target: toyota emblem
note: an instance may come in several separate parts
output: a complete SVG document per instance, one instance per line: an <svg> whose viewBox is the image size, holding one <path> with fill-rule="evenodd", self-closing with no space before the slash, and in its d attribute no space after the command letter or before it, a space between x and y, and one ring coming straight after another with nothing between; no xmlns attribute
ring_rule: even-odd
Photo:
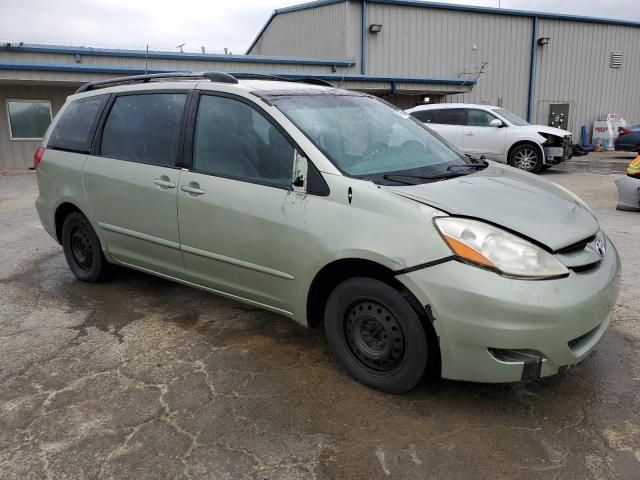
<svg viewBox="0 0 640 480"><path fill-rule="evenodd" d="M595 242L595 247L598 253L602 256L604 256L606 252L606 248L605 244L601 239L597 239Z"/></svg>

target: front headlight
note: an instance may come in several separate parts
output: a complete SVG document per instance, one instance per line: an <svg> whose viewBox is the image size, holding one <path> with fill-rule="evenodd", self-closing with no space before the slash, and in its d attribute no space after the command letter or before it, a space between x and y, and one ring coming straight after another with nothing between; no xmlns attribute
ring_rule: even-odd
<svg viewBox="0 0 640 480"><path fill-rule="evenodd" d="M569 270L551 254L530 242L497 227L480 221L453 217L440 217L435 219L435 223L443 238L456 256L464 261L484 267L492 269L505 276L526 279L538 279L559 277L568 275Z"/></svg>

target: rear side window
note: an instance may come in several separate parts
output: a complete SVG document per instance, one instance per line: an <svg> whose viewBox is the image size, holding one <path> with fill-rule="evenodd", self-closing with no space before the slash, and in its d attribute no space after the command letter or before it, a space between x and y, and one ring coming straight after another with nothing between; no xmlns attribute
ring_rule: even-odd
<svg viewBox="0 0 640 480"><path fill-rule="evenodd" d="M413 116L419 120L424 123L430 123L432 122L434 117L439 111L440 110L433 110L429 109L431 110L422 110L411 112L412 117Z"/></svg>
<svg viewBox="0 0 640 480"><path fill-rule="evenodd" d="M443 124L452 125L464 125L466 121L465 109L443 109L437 111L437 113L431 121L431 123Z"/></svg>
<svg viewBox="0 0 640 480"><path fill-rule="evenodd" d="M174 166L178 151L179 130L184 111L187 95L170 93L156 93L118 96L113 104L103 129L100 154L105 157L143 163L166 166Z"/></svg>
<svg viewBox="0 0 640 480"><path fill-rule="evenodd" d="M50 136L48 144L48 148L86 153L90 152L96 126L101 113L108 99L108 95L99 95L75 100L68 105L58 120Z"/></svg>

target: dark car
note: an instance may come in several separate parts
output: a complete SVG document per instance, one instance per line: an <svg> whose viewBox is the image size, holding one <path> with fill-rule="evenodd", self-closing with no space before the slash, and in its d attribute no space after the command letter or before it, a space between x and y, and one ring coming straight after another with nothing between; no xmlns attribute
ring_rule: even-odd
<svg viewBox="0 0 640 480"><path fill-rule="evenodd" d="M615 150L626 151L640 151L640 124L635 124L635 125L620 128L618 136L615 141Z"/></svg>

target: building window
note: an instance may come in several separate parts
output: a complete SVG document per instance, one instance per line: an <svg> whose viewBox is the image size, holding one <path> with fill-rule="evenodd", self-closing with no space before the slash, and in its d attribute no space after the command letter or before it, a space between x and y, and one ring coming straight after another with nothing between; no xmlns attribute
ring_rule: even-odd
<svg viewBox="0 0 640 480"><path fill-rule="evenodd" d="M38 140L42 139L52 119L51 108L51 103L47 100L7 100L7 108L9 119L10 135L12 140Z"/></svg>

